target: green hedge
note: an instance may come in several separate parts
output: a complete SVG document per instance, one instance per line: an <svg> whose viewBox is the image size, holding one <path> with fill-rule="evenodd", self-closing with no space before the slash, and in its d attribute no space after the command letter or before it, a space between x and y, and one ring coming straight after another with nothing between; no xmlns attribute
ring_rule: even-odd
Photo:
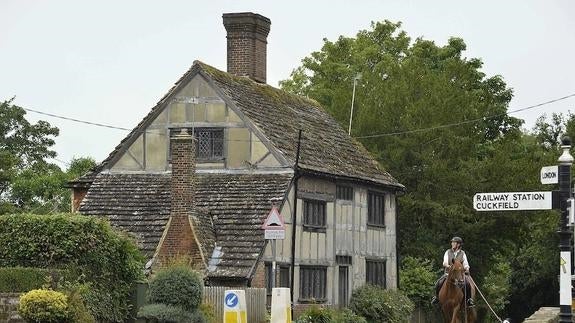
<svg viewBox="0 0 575 323"><path fill-rule="evenodd" d="M349 307L354 313L363 317L369 322L385 322L394 323L407 322L414 309L414 304L408 297L399 290L392 290L370 285L365 285L355 290L352 294Z"/></svg>
<svg viewBox="0 0 575 323"><path fill-rule="evenodd" d="M200 275L189 267L182 265L177 265L172 267L168 267L161 270L153 277L149 280L149 288L148 290L150 303L159 303L169 305L177 306L191 312L195 312L202 301L203 289L203 281Z"/></svg>
<svg viewBox="0 0 575 323"><path fill-rule="evenodd" d="M20 266L44 268L65 268L77 277L80 283L88 283L91 289L84 297L88 307L97 319L103 321L122 322L129 316L129 296L135 282L143 278L143 258L132 239L112 229L108 222L94 217L87 217L74 214L44 215L18 214L0 216L0 267L13 267Z"/></svg>
<svg viewBox="0 0 575 323"><path fill-rule="evenodd" d="M8 293L27 292L34 289L40 289L45 285L56 286L66 272L62 270L24 267L5 267L0 269L0 292Z"/></svg>

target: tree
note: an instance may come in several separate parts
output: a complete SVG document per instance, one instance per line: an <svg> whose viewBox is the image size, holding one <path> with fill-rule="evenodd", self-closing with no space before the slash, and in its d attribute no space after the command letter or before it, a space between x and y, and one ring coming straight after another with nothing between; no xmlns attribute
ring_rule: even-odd
<svg viewBox="0 0 575 323"><path fill-rule="evenodd" d="M59 135L59 130L45 121L39 121L35 124L31 124L25 117L25 110L13 104L13 99L0 103L0 131L3 135L0 139L0 214L29 212L39 214L70 211L69 189L64 187L67 181L79 177L96 165L92 158L75 158L71 161L69 169L65 172L53 163L49 163L46 159L55 157L57 153L51 149L55 143L54 138Z"/></svg>
<svg viewBox="0 0 575 323"><path fill-rule="evenodd" d="M359 31L355 37L340 37L335 41L324 40L323 47L302 60L302 65L292 72L290 79L279 82L283 89L318 100L346 129L349 122L353 80L359 76L355 96L352 135L362 142L385 169L407 187L407 194L399 199L398 244L402 255L434 260L438 263L452 235L463 235L475 282L481 285L485 276L491 277L505 271L501 259L519 259L525 264L546 250L546 246L533 246L533 237L550 236L550 226L556 219L547 212L522 213L512 212L479 214L473 210L472 200L475 193L526 190L543 190L538 178L540 166L554 165L558 156L556 146L558 134L575 128L575 121L554 118L551 125L542 123L536 132L526 134L521 130L522 120L507 115L507 109L513 93L499 75L487 77L481 70L483 63L479 58L465 58L466 45L462 39L452 37L443 47L423 38L411 39L400 28L400 23L385 22L372 23L371 29ZM528 298L535 290L520 285L520 277L511 277L509 308L515 306L517 318L530 314L521 304L512 302L519 297ZM530 304L542 304L554 298L548 291L539 289L540 297ZM550 259L541 260L542 275L546 274ZM497 299L500 307L506 304L507 299ZM546 279L536 272L531 279ZM512 272L519 265L511 261ZM534 227L532 223L541 223L541 227ZM518 249L525 252L520 259Z"/></svg>

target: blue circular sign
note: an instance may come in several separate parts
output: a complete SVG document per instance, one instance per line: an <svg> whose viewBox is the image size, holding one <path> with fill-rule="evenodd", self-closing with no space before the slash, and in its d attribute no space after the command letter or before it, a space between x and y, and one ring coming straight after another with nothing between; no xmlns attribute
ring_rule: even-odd
<svg viewBox="0 0 575 323"><path fill-rule="evenodd" d="M237 306L239 299L238 295L237 295L234 293L230 293L225 296L225 305L228 307L232 308Z"/></svg>

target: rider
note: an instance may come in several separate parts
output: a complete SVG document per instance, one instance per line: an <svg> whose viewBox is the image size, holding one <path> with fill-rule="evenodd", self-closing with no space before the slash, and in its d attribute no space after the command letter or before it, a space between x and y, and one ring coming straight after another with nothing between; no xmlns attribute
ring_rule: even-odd
<svg viewBox="0 0 575 323"><path fill-rule="evenodd" d="M439 304L438 294L447 276L448 271L453 259L457 259L461 262L463 266L465 271L465 275L469 275L469 271L470 267L465 253L462 249L463 242L462 238L456 236L451 239L451 248L446 250L444 254L443 261L443 266L445 271L443 275L438 279L435 285L435 295L432 300L432 304ZM467 297L467 306L472 307L475 305L473 300L471 296L471 287L469 281L467 277L465 287L465 294Z"/></svg>

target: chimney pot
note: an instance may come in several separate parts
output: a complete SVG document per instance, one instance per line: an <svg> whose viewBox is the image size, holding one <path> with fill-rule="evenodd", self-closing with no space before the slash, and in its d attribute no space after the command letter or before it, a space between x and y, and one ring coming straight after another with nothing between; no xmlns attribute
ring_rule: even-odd
<svg viewBox="0 0 575 323"><path fill-rule="evenodd" d="M227 33L227 71L232 74L239 76L246 76L260 83L266 83L267 37L269 33L271 23L270 19L258 14L247 12L242 13L229 13L223 14L223 23Z"/></svg>

